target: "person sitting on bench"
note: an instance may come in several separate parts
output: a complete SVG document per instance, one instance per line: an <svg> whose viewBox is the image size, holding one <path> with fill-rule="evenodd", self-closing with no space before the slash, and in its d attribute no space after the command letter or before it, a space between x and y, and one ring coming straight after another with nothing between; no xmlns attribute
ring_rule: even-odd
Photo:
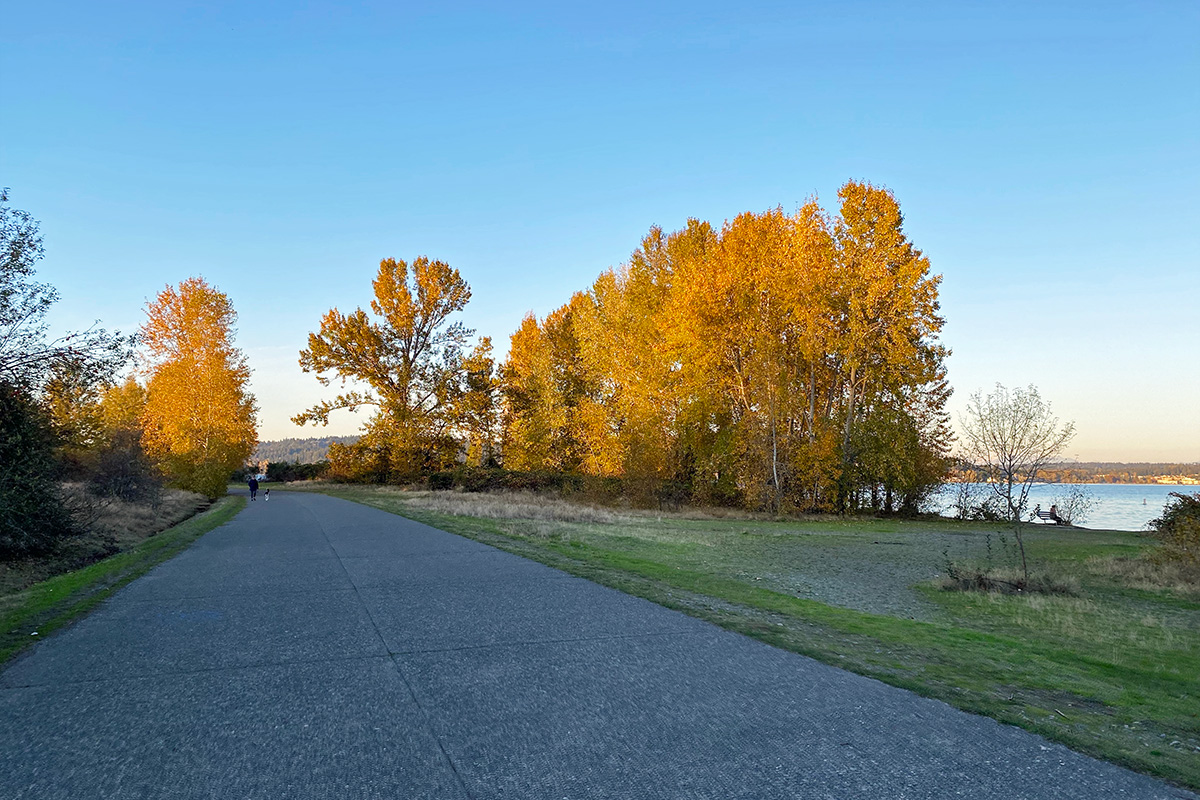
<svg viewBox="0 0 1200 800"><path fill-rule="evenodd" d="M1051 521L1056 524L1067 524L1066 521L1059 516L1056 505L1052 505L1049 511L1042 511L1039 504L1035 507L1034 514L1036 518L1046 521Z"/></svg>

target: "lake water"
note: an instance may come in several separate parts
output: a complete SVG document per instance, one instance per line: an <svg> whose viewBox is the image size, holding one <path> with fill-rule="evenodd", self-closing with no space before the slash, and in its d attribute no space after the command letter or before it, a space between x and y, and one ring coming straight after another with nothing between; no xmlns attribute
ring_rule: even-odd
<svg viewBox="0 0 1200 800"><path fill-rule="evenodd" d="M1200 491L1200 485L1132 484L1079 484L1092 495L1093 505L1085 519L1075 522L1079 527L1110 530L1143 531L1151 520L1160 516L1172 492L1191 494ZM1036 484L1030 489L1029 510L1040 504L1045 511L1059 498L1064 497L1073 485L1065 484ZM938 512L949 517L955 515L951 503L957 488L957 484L947 484L936 500L942 505Z"/></svg>

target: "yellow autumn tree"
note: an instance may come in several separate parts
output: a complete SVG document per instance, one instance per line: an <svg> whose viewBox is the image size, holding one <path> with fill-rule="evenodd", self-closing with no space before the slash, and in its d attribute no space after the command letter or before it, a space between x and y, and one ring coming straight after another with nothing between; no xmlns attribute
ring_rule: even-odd
<svg viewBox="0 0 1200 800"><path fill-rule="evenodd" d="M540 323L532 314L527 315L511 338L509 357L502 371L501 384L506 403L503 452L505 466L512 469L575 472L590 460L589 443L595 443L586 434L592 388L580 358L580 345L576 330L576 321L582 307L589 302L586 295L577 292L570 302L551 313ZM603 475L603 469L591 470Z"/></svg>
<svg viewBox="0 0 1200 800"><path fill-rule="evenodd" d="M184 281L176 288L167 286L147 308L147 320L140 329L141 369L146 380L146 400L141 416L146 451L171 484L215 498L224 494L230 474L248 459L257 443L255 399L247 389L250 371L243 353L234 345L236 314L227 296L198 276Z"/></svg>
<svg viewBox="0 0 1200 800"><path fill-rule="evenodd" d="M694 258L714 242L712 227L692 219L687 230L668 235L654 226L625 266L601 274L588 295L591 302L582 304L576 325L583 364L597 390L592 401L604 411L593 410L590 416L597 420L586 429L594 442L588 449L608 456L606 460L594 459L592 463L606 465L605 471L589 467L600 474L623 475L635 494L650 494L659 483L687 481L692 452L680 437L696 399L694 387L684 386L679 335L671 317L671 299L678 294L677 280L682 263Z"/></svg>
<svg viewBox="0 0 1200 800"><path fill-rule="evenodd" d="M460 386L457 392L452 413L459 434L466 446L466 463L472 466L491 467L496 465L498 458L497 442L500 422L499 385L491 338L482 336L473 351L462 360Z"/></svg>
<svg viewBox="0 0 1200 800"><path fill-rule="evenodd" d="M153 500L161 488L161 478L146 454L144 445L143 420L147 402L147 390L132 376L128 376L124 382L105 387L101 393L96 411L102 442L95 452L95 461L89 484L93 493L102 496L117 497L128 501Z"/></svg>
<svg viewBox="0 0 1200 800"><path fill-rule="evenodd" d="M842 455L845 469L841 505L859 506L867 504L849 495L865 487L870 491L876 480L854 480L854 468L871 450L856 443L865 433L869 441L872 429L892 429L881 438L883 442L905 440L930 443L930 433L937 434L936 450L943 454L949 441L943 432L944 404L949 395L944 362L950 351L936 339L944 324L937 295L942 276L930 274L930 260L907 239L899 204L891 192L864 182L850 181L839 190L840 212L834 223L837 283L834 345L831 353L838 368L836 412L842 426ZM924 476L924 483L932 486L938 476ZM897 425L906 431L902 437L897 432Z"/></svg>
<svg viewBox="0 0 1200 800"><path fill-rule="evenodd" d="M145 387L138 383L134 377L128 376L124 382L106 387L102 392L99 404L99 415L101 424L106 432L121 429L140 428L147 401L147 393Z"/></svg>
<svg viewBox="0 0 1200 800"><path fill-rule="evenodd" d="M299 365L327 387L335 379L344 386L348 381L366 384L367 389L344 392L293 417L295 424L327 424L331 412L373 406L376 410L358 443L330 448L330 460L335 473L352 480L405 482L455 465L461 447L456 434L476 439L475 449L484 463L492 442L483 442L496 426L487 404L492 400L490 342L483 343L468 357L462 351L472 331L448 318L463 309L471 297L470 287L457 271L444 262L421 256L409 263L391 258L380 261L369 313L360 307L348 315L332 308L322 319L319 332L309 334L308 347L300 353Z"/></svg>
<svg viewBox="0 0 1200 800"><path fill-rule="evenodd" d="M943 323L938 306L939 276L930 274L930 261L906 239L900 207L890 191L852 180L839 190L840 213L828 214L812 199L790 215L779 209L741 214L718 229L695 219L673 234L654 227L626 264L603 273L590 288L541 322L530 315L514 335L505 374L506 467L568 470L622 478L630 496L688 497L703 503L734 503L768 509L914 511L945 471L949 432L946 423L945 347L937 339Z"/></svg>

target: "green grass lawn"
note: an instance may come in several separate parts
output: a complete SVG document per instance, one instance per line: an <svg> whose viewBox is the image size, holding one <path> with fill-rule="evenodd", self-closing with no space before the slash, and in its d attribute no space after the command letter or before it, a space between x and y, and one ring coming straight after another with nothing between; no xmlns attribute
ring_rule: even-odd
<svg viewBox="0 0 1200 800"><path fill-rule="evenodd" d="M205 533L227 522L245 506L246 498L230 496L220 499L207 510L148 538L123 551L83 568L63 573L22 590L0 595L0 666L40 638L85 614L118 589L180 552Z"/></svg>
<svg viewBox="0 0 1200 800"><path fill-rule="evenodd" d="M800 521L661 515L529 505L529 498L411 493L365 487L328 487L322 491L416 519L646 598L776 645L1036 732L1078 750L1199 790L1200 782L1200 593L1124 585L1105 565L1115 558L1135 557L1152 544L1136 534L1025 526L1031 569L1072 577L1080 585L1077 596L1008 595L952 592L938 587L947 560L1010 566L1015 558L1011 529L1003 525L936 520L904 521L836 518Z"/></svg>

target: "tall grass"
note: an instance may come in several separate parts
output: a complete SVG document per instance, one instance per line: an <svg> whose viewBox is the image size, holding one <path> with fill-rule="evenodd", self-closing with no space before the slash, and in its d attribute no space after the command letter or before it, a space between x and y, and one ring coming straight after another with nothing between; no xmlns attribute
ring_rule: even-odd
<svg viewBox="0 0 1200 800"><path fill-rule="evenodd" d="M502 520L541 520L557 522L597 524L615 524L626 516L609 509L574 503L559 496L522 492L470 493L446 491L409 491L385 488L377 490L380 495L394 497L407 506L442 514Z"/></svg>
<svg viewBox="0 0 1200 800"><path fill-rule="evenodd" d="M58 574L83 567L127 549L189 518L210 505L204 495L173 489L164 490L151 502L129 502L114 498L98 498L89 494L82 484L67 484L63 487L64 499L82 530L76 535L64 539L51 552L0 562L0 596L19 590Z"/></svg>
<svg viewBox="0 0 1200 800"><path fill-rule="evenodd" d="M1149 592L1166 591L1182 597L1200 598L1200 562L1168 561L1156 558L1117 556L1109 555L1089 558L1085 565L1092 574L1112 578L1128 587Z"/></svg>

